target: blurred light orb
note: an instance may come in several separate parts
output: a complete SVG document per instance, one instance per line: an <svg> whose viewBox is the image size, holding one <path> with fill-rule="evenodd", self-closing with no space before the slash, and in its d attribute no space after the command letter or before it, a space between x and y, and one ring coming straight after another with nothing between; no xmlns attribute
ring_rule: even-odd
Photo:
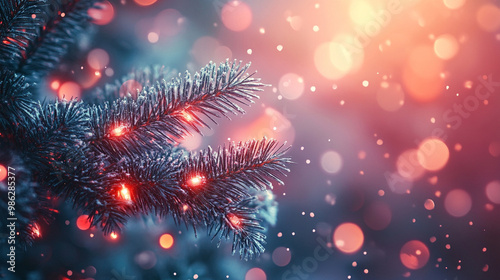
<svg viewBox="0 0 500 280"><path fill-rule="evenodd" d="M99 2L95 4L96 8L92 8L88 9L88 15L92 18L92 22L95 24L100 25L106 25L110 23L113 19L114 17L114 10L113 5L107 0L103 2Z"/></svg>
<svg viewBox="0 0 500 280"><path fill-rule="evenodd" d="M76 224L79 229L83 231L84 230L88 230L91 226L91 224L88 219L89 216L87 215L80 215L77 219Z"/></svg>
<svg viewBox="0 0 500 280"><path fill-rule="evenodd" d="M190 151L193 151L199 148L202 142L202 136L198 133L194 133L191 135L186 136L181 142L180 145L186 149Z"/></svg>
<svg viewBox="0 0 500 280"><path fill-rule="evenodd" d="M441 140L436 138L428 138L419 145L417 155L418 161L422 167L430 171L437 171L443 168L448 162L450 153L448 148L445 143Z"/></svg>
<svg viewBox="0 0 500 280"><path fill-rule="evenodd" d="M279 247L275 249L272 254L272 259L274 263L278 266L283 267L289 264L291 260L291 251L284 247Z"/></svg>
<svg viewBox="0 0 500 280"><path fill-rule="evenodd" d="M158 33L154 32L149 32L147 38L148 36L148 41L151 43L157 43L159 39L159 37Z"/></svg>
<svg viewBox="0 0 500 280"><path fill-rule="evenodd" d="M352 0L349 9L349 15L352 21L357 24L362 25L366 25L367 23L373 19L374 10L373 9L367 1L359 0L354 0L353 2Z"/></svg>
<svg viewBox="0 0 500 280"><path fill-rule="evenodd" d="M500 142L491 142L488 149L490 154L494 157L499 157L500 155Z"/></svg>
<svg viewBox="0 0 500 280"><path fill-rule="evenodd" d="M432 199L428 199L424 202L424 206L426 210L430 210L429 211L434 209L435 207L435 203Z"/></svg>
<svg viewBox="0 0 500 280"><path fill-rule="evenodd" d="M174 242L174 239L172 235L167 233L162 235L161 235L159 239L159 243L161 247L165 249L169 249L173 246Z"/></svg>
<svg viewBox="0 0 500 280"><path fill-rule="evenodd" d="M452 10L461 8L465 3L466 0L444 0L444 3L447 8L452 9Z"/></svg>
<svg viewBox="0 0 500 280"><path fill-rule="evenodd" d="M492 202L496 204L500 204L500 181L492 181L486 185L486 189L485 190L487 198Z"/></svg>
<svg viewBox="0 0 500 280"><path fill-rule="evenodd" d="M370 204L365 210L363 216L365 224L370 228L374 230L382 230L386 228L390 223L392 219L392 212L390 208L387 204L383 202L375 201Z"/></svg>
<svg viewBox="0 0 500 280"><path fill-rule="evenodd" d="M204 36L199 38L194 42L191 52L191 53L199 64L205 64L212 60L213 53L215 52L216 48L220 45L219 41L212 37L208 36Z"/></svg>
<svg viewBox="0 0 500 280"><path fill-rule="evenodd" d="M462 217L466 215L470 211L472 207L472 201L471 196L464 190L460 189L456 189L451 191L446 195L444 203L445 208L447 212L451 215L455 217Z"/></svg>
<svg viewBox="0 0 500 280"><path fill-rule="evenodd" d="M108 65L110 59L108 54L105 50L97 48L89 52L89 53L87 57L87 62L89 66L96 70L100 70L105 68L104 67Z"/></svg>
<svg viewBox="0 0 500 280"><path fill-rule="evenodd" d="M500 26L500 10L496 5L492 4L483 4L478 10L476 14L476 19L480 28L484 30L489 32L493 32L497 30Z"/></svg>
<svg viewBox="0 0 500 280"><path fill-rule="evenodd" d="M403 177L411 181L415 181L424 175L425 171L424 167L420 164L418 156L418 149L410 149L403 152L398 158L396 162L397 172Z"/></svg>
<svg viewBox="0 0 500 280"><path fill-rule="evenodd" d="M147 250L149 251L144 251L138 254L134 257L134 261L143 269L147 270L152 268L155 266L157 262L157 258L154 252Z"/></svg>
<svg viewBox="0 0 500 280"><path fill-rule="evenodd" d="M452 58L458 53L459 49L459 44L456 38L452 35L448 34L445 34L440 36L435 40L434 45L434 51L438 57L444 60L448 60Z"/></svg>
<svg viewBox="0 0 500 280"><path fill-rule="evenodd" d="M153 4L158 1L156 0L134 0L138 5L143 6L148 6Z"/></svg>
<svg viewBox="0 0 500 280"><path fill-rule="evenodd" d="M379 106L384 110L389 112L393 112L398 110L404 105L405 99L405 95L401 85L398 83L383 83L381 87L378 90L376 94L376 98Z"/></svg>
<svg viewBox="0 0 500 280"><path fill-rule="evenodd" d="M359 226L353 223L343 223L336 228L333 234L333 241L336 247L342 252L348 254L352 254L360 250L364 242L364 236L363 232Z"/></svg>
<svg viewBox="0 0 500 280"><path fill-rule="evenodd" d="M260 268L255 267L247 271L246 275L245 276L245 280L267 280L267 276L265 272Z"/></svg>
<svg viewBox="0 0 500 280"><path fill-rule="evenodd" d="M442 61L437 58L434 51L434 48L428 45L419 45L412 50L410 54L408 59L408 63L412 71L419 76L423 78L430 78L438 76L442 72L443 66Z"/></svg>
<svg viewBox="0 0 500 280"><path fill-rule="evenodd" d="M154 23L154 29L159 31L158 35L171 36L177 35L181 30L184 19L182 15L178 10L174 9L165 9L160 12L155 18Z"/></svg>
<svg viewBox="0 0 500 280"><path fill-rule="evenodd" d="M241 1L231 1L226 3L222 9L221 14L221 19L224 25L230 30L239 32L244 30L248 28L252 21L252 11L250 7L245 3Z"/></svg>
<svg viewBox="0 0 500 280"><path fill-rule="evenodd" d="M320 161L322 169L328 173L333 174L337 173L341 170L343 163L343 161L341 155L335 151L327 151L321 156L321 160Z"/></svg>
<svg viewBox="0 0 500 280"><path fill-rule="evenodd" d="M290 100L294 100L299 98L303 93L305 88L304 81L302 77L294 73L289 73L284 75L280 78L279 85L279 90L283 97Z"/></svg>
<svg viewBox="0 0 500 280"><path fill-rule="evenodd" d="M75 98L79 99L81 95L81 89L80 85L74 82L69 81L64 83L59 87L58 94L58 96L60 100L66 99L67 100L72 100L70 99Z"/></svg>
<svg viewBox="0 0 500 280"><path fill-rule="evenodd" d="M132 79L126 81L121 85L120 90L119 92L121 97L124 97L130 95L135 98L137 95L138 91L140 92L142 89L142 84Z"/></svg>
<svg viewBox="0 0 500 280"><path fill-rule="evenodd" d="M401 249L400 254L400 259L403 265L408 268L414 270L420 269L425 266L428 262L430 257L430 253L428 248L423 242L416 240L406 242Z"/></svg>
<svg viewBox="0 0 500 280"><path fill-rule="evenodd" d="M8 171L6 167L2 165L0 165L0 181L2 181L6 179L8 174Z"/></svg>

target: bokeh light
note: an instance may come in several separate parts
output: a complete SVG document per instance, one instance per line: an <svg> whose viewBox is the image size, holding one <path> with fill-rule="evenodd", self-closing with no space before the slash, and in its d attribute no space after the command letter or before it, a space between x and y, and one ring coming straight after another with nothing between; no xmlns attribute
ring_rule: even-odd
<svg viewBox="0 0 500 280"><path fill-rule="evenodd" d="M221 14L221 19L223 23L229 30L236 31L242 31L248 28L252 22L252 11L250 7L245 3L241 1L231 1L226 3L222 9Z"/></svg>
<svg viewBox="0 0 500 280"><path fill-rule="evenodd" d="M294 100L299 98L303 93L305 88L304 81L302 77L294 73L289 73L284 75L280 78L279 85L279 90L283 97L290 100Z"/></svg>
<svg viewBox="0 0 500 280"><path fill-rule="evenodd" d="M400 175L405 178L409 180L414 181L422 177L425 172L424 167L420 164L418 156L418 149L410 149L403 152L398 158L396 164L397 170Z"/></svg>
<svg viewBox="0 0 500 280"><path fill-rule="evenodd" d="M161 235L159 239L159 243L161 247L165 249L169 249L173 246L174 242L174 239L172 235L167 233Z"/></svg>
<svg viewBox="0 0 500 280"><path fill-rule="evenodd" d="M446 144L442 140L435 138L428 138L421 142L419 146L417 154L418 158L418 161L422 167L430 171L436 171L441 169L448 163L450 153L448 148Z"/></svg>
<svg viewBox="0 0 500 280"><path fill-rule="evenodd" d="M81 230L88 230L91 226L91 224L88 218L90 216L86 215L80 215L77 219L76 223L77 227Z"/></svg>
<svg viewBox="0 0 500 280"><path fill-rule="evenodd" d="M58 96L60 100L67 99L65 100L70 100L74 98L80 99L81 95L81 89L80 85L76 83L71 81L67 81L62 84L59 88L58 92Z"/></svg>
<svg viewBox="0 0 500 280"><path fill-rule="evenodd" d="M341 155L335 151L326 151L321 157L321 161L320 159L321 166L325 172L333 174L337 173L341 170L343 162L342 159Z"/></svg>
<svg viewBox="0 0 500 280"><path fill-rule="evenodd" d="M134 257L134 261L143 269L147 270L152 268L156 265L157 261L157 257L153 251L148 250L146 251L141 252Z"/></svg>
<svg viewBox="0 0 500 280"><path fill-rule="evenodd" d="M425 203L424 201L424 206L426 210L430 210L429 211L434 209L435 207L435 202L431 199L426 199Z"/></svg>
<svg viewBox="0 0 500 280"><path fill-rule="evenodd" d="M267 276L265 272L260 268L255 267L247 271L246 275L245 276L245 280L267 280Z"/></svg>
<svg viewBox="0 0 500 280"><path fill-rule="evenodd" d="M355 253L360 250L364 242L364 236L363 232L359 226L353 223L343 223L336 228L333 234L333 241L336 247L342 252L347 254L351 254Z"/></svg>
<svg viewBox="0 0 500 280"><path fill-rule="evenodd" d="M400 254L400 259L403 265L408 268L413 270L417 270L423 267L428 263L430 256L430 252L427 246L423 242L416 240L406 242L401 249Z"/></svg>
<svg viewBox="0 0 500 280"><path fill-rule="evenodd" d="M476 19L479 26L481 28L486 31L490 32L494 32L500 28L500 10L496 5L488 3L481 6L478 10L476 14Z"/></svg>
<svg viewBox="0 0 500 280"><path fill-rule="evenodd" d="M487 198L492 202L496 204L500 204L500 181L495 180L487 184L485 190Z"/></svg>
<svg viewBox="0 0 500 280"><path fill-rule="evenodd" d="M0 181L2 181L6 179L8 174L8 171L6 167L2 165L0 165Z"/></svg>
<svg viewBox="0 0 500 280"><path fill-rule="evenodd" d="M138 5L143 6L148 6L153 4L158 0L134 0Z"/></svg>
<svg viewBox="0 0 500 280"><path fill-rule="evenodd" d="M174 36L180 33L182 29L184 21L184 17L178 10L174 9L166 9L157 14L154 20L154 29L159 31L158 35L167 36L169 37Z"/></svg>
<svg viewBox="0 0 500 280"><path fill-rule="evenodd" d="M460 189L456 189L449 192L446 196L444 203L445 208L447 212L451 215L455 217L462 217L466 215L471 210L472 206L472 200L470 195L464 190Z"/></svg>
<svg viewBox="0 0 500 280"><path fill-rule="evenodd" d="M452 9L458 9L462 7L465 4L466 0L444 0L444 3L447 8Z"/></svg>
<svg viewBox="0 0 500 280"><path fill-rule="evenodd" d="M434 51L439 58L446 60L453 58L458 53L459 49L459 44L456 38L452 35L448 34L444 34L444 35L439 36L434 43Z"/></svg>
<svg viewBox="0 0 500 280"><path fill-rule="evenodd" d="M391 222L392 218L392 212L388 204L384 202L379 201L375 201L368 205L365 210L363 216L365 224L370 228L374 230L382 230L386 228Z"/></svg>
<svg viewBox="0 0 500 280"><path fill-rule="evenodd" d="M404 105L405 99L405 95L401 85L398 83L394 83L382 82L380 87L377 91L376 96L378 105L384 110L389 112L393 112L398 110Z"/></svg>
<svg viewBox="0 0 500 280"><path fill-rule="evenodd" d="M120 95L121 97L125 97L129 95L133 97L134 98L136 98L139 91L140 92L142 89L142 84L132 79L130 80L128 80L123 83L120 88Z"/></svg>
<svg viewBox="0 0 500 280"><path fill-rule="evenodd" d="M114 8L112 4L108 1L107 0L105 1L96 3L96 8L92 8L88 10L88 15L92 18L92 22L95 24L100 25L106 25L110 23L113 19L114 17Z"/></svg>
<svg viewBox="0 0 500 280"><path fill-rule="evenodd" d="M96 48L89 52L89 53L87 57L87 61L88 65L94 69L99 70L103 69L108 65L109 61L109 57L108 53L104 50L99 48Z"/></svg>
<svg viewBox="0 0 500 280"><path fill-rule="evenodd" d="M291 253L287 248L283 247L279 247L275 249L272 254L272 259L274 263L278 266L282 267L286 266L290 263L291 259Z"/></svg>

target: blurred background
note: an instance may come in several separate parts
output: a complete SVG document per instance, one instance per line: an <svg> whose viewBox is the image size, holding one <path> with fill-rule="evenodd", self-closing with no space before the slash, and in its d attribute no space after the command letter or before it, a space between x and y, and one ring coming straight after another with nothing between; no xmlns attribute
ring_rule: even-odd
<svg viewBox="0 0 500 280"><path fill-rule="evenodd" d="M210 61L219 62L235 59L253 63L251 69L268 85L259 101L247 110L246 115L220 121L218 126L186 138L182 145L192 151L233 141L242 141L265 136L278 139L292 146L289 154L294 161L284 186L276 185L273 192L280 206L271 203L266 206L272 226L268 230L266 253L257 259L246 262L231 254L230 245L223 242L220 249L201 229L196 239L191 230L149 217L131 220L123 233L105 237L99 229L90 228L83 215L60 201L58 219L49 227L41 228L43 238L18 261L20 279L182 279L291 280L314 279L499 279L500 271L500 53L500 4L495 0L351 0L347 1L305 0L124 0L103 2L100 9L88 11L97 24L88 36L83 36L64 64L47 78L43 86L48 98L81 97L95 88L119 79L133 69L155 64L163 64L180 72L198 70ZM122 85L123 92L142 87L137 81L127 80ZM263 193L263 202L272 195Z"/></svg>

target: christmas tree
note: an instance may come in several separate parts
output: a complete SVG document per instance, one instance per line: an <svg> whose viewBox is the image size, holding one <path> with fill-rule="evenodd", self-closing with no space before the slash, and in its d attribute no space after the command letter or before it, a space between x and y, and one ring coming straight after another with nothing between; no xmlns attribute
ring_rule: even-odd
<svg viewBox="0 0 500 280"><path fill-rule="evenodd" d="M262 214L262 193L271 188L273 181L281 184L290 160L284 156L287 148L276 141L266 139L227 144L215 149L210 148L196 153L189 153L178 144L185 135L216 122L215 118L244 113L240 105L250 105L264 85L248 71L249 65L239 62L211 63L195 74L176 75L174 71L158 66L148 67L132 72L126 79L132 78L142 85L142 89L121 94L119 81L87 94L81 99L39 100L41 95L37 85L66 58L76 40L89 26L90 18L87 11L99 3L95 0L51 1L10 0L0 3L0 166L6 178L0 182L1 200L2 251L17 251L43 237L44 230L50 230L50 223L60 210L53 206L57 200L66 200L84 214L89 225L101 228L105 234L116 235L131 216L151 214L160 217L171 217L176 224L183 224L196 230L199 226L207 226L210 238L219 240L232 237L232 251L247 260L264 252L265 230Z"/></svg>

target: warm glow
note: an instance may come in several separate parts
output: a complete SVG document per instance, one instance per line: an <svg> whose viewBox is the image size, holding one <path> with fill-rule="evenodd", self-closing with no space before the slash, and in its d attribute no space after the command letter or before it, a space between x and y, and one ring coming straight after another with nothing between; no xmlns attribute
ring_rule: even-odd
<svg viewBox="0 0 500 280"><path fill-rule="evenodd" d="M428 170L433 171L437 171L443 168L448 162L450 153L448 148L445 143L441 140L436 138L428 138L421 143L418 149L417 155L418 157L418 161L422 167Z"/></svg>
<svg viewBox="0 0 500 280"><path fill-rule="evenodd" d="M435 207L435 202L431 199L427 199L424 204L425 209L429 210L433 210Z"/></svg>
<svg viewBox="0 0 500 280"><path fill-rule="evenodd" d="M192 115L188 112L184 110L181 113L181 114L185 121L186 120L187 122L191 122L195 120L194 119Z"/></svg>
<svg viewBox="0 0 500 280"><path fill-rule="evenodd" d="M456 38L453 36L449 34L445 34L438 37L434 43L434 51L439 58L446 60L453 58L458 52L459 48L459 44Z"/></svg>
<svg viewBox="0 0 500 280"><path fill-rule="evenodd" d="M118 196L119 198L127 201L131 201L131 195L129 189L123 184L122 183L122 187L119 191Z"/></svg>
<svg viewBox="0 0 500 280"><path fill-rule="evenodd" d="M98 25L104 25L108 24L113 20L114 16L114 9L112 4L108 1L103 1L105 2L99 2L95 4L96 8L92 8L88 9L88 15L92 18L92 22Z"/></svg>
<svg viewBox="0 0 500 280"><path fill-rule="evenodd" d="M419 269L425 266L429 260L430 254L428 247L422 242L417 240L413 240L404 244L400 252L400 259L403 265L408 268L414 270Z"/></svg>
<svg viewBox="0 0 500 280"><path fill-rule="evenodd" d="M444 203L445 208L447 212L451 215L455 217L462 217L466 215L470 211L472 207L472 201L471 196L464 190L460 189L456 189L449 192L446 196Z"/></svg>
<svg viewBox="0 0 500 280"><path fill-rule="evenodd" d="M78 217L76 223L77 227L81 230L88 230L90 228L91 224L89 221L88 217L90 217L87 215L82 215Z"/></svg>
<svg viewBox="0 0 500 280"><path fill-rule="evenodd" d="M163 234L159 239L159 243L161 247L165 249L169 249L173 246L174 242L174 239L172 235L170 234Z"/></svg>
<svg viewBox="0 0 500 280"><path fill-rule="evenodd" d="M240 218L234 214L228 214L228 218L230 222L234 227L239 229L240 228L242 227L242 222Z"/></svg>
<svg viewBox="0 0 500 280"><path fill-rule="evenodd" d="M53 80L55 81L52 81L50 85L51 89L56 90L58 90L60 86L60 82L57 80Z"/></svg>
<svg viewBox="0 0 500 280"><path fill-rule="evenodd" d="M403 152L398 158L396 164L397 169L399 175L410 181L414 181L420 178L425 172L425 170L420 163L418 159L418 149L410 149Z"/></svg>
<svg viewBox="0 0 500 280"><path fill-rule="evenodd" d="M32 229L32 233L33 237L37 238L40 237L41 237L41 231L39 225L35 223L34 225L33 223Z"/></svg>
<svg viewBox="0 0 500 280"><path fill-rule="evenodd" d="M326 172L332 174L338 173L341 169L343 164L343 161L341 155L335 151L326 151L321 157L320 161L322 169Z"/></svg>
<svg viewBox="0 0 500 280"><path fill-rule="evenodd" d="M119 126L117 127L112 130L111 131L111 136L116 137L118 137L124 135L126 131L126 127L124 126Z"/></svg>
<svg viewBox="0 0 500 280"><path fill-rule="evenodd" d="M104 69L104 67L108 65L109 61L109 55L106 51L102 49L96 48L89 52L87 56L87 63L88 63L90 67L96 70L100 70Z"/></svg>
<svg viewBox="0 0 500 280"><path fill-rule="evenodd" d="M118 234L114 232L113 231L110 235L110 238L114 240L116 240L118 238Z"/></svg>
<svg viewBox="0 0 500 280"><path fill-rule="evenodd" d="M466 0L444 0L444 3L447 8L452 9L457 9L463 6L464 5Z"/></svg>
<svg viewBox="0 0 500 280"><path fill-rule="evenodd" d="M342 252L347 254L351 254L356 252L361 249L364 242L364 236L363 232L359 226L353 223L343 223L336 228L333 236L333 240L336 247Z"/></svg>
<svg viewBox="0 0 500 280"><path fill-rule="evenodd" d="M302 77L294 73L287 73L280 78L279 85L279 91L283 97L290 100L294 100L299 98L303 93L305 88L304 81Z"/></svg>
<svg viewBox="0 0 500 280"><path fill-rule="evenodd" d="M255 267L247 271L246 275L244 280L267 280L267 276L265 272L260 268Z"/></svg>
<svg viewBox="0 0 500 280"><path fill-rule="evenodd" d="M402 86L398 83L393 83L383 82L377 92L376 96L378 104L383 110L391 112L396 111L404 105L405 95L403 91Z"/></svg>
<svg viewBox="0 0 500 280"><path fill-rule="evenodd" d="M194 188L200 187L201 185L205 183L206 180L205 177L198 175L194 175L194 176L188 179L187 183L189 187Z"/></svg>
<svg viewBox="0 0 500 280"><path fill-rule="evenodd" d="M488 183L485 190L487 198L492 202L496 204L500 204L500 181L493 181L489 183Z"/></svg>
<svg viewBox="0 0 500 280"><path fill-rule="evenodd" d="M221 11L221 19L223 23L229 30L236 31L242 31L248 28L252 21L252 11L250 7L245 3L241 1L230 1L224 5Z"/></svg>
<svg viewBox="0 0 500 280"><path fill-rule="evenodd" d="M7 177L8 173L7 167L6 169L5 166L1 165L0 166L0 181L6 180L4 179Z"/></svg>
<svg viewBox="0 0 500 280"><path fill-rule="evenodd" d="M120 97L125 97L129 95L133 97L133 98L137 97L138 93L139 92L143 89L142 84L134 80L128 80L124 82L120 88Z"/></svg>
<svg viewBox="0 0 500 280"><path fill-rule="evenodd" d="M493 32L499 29L500 27L500 10L496 5L488 3L481 6L477 12L476 17L479 27L480 27L484 30L489 32Z"/></svg>
<svg viewBox="0 0 500 280"><path fill-rule="evenodd" d="M80 98L81 94L81 89L80 85L74 82L69 81L64 83L59 87L58 96L60 100L67 99L65 100L70 100L73 98Z"/></svg>
<svg viewBox="0 0 500 280"><path fill-rule="evenodd" d="M153 4L158 1L156 0L134 0L138 5L143 6L148 6Z"/></svg>
<svg viewBox="0 0 500 280"><path fill-rule="evenodd" d="M349 12L350 17L353 22L357 24L364 25L368 22L372 20L373 20L373 15L375 11L373 9L368 2L360 0L355 0L351 2Z"/></svg>

